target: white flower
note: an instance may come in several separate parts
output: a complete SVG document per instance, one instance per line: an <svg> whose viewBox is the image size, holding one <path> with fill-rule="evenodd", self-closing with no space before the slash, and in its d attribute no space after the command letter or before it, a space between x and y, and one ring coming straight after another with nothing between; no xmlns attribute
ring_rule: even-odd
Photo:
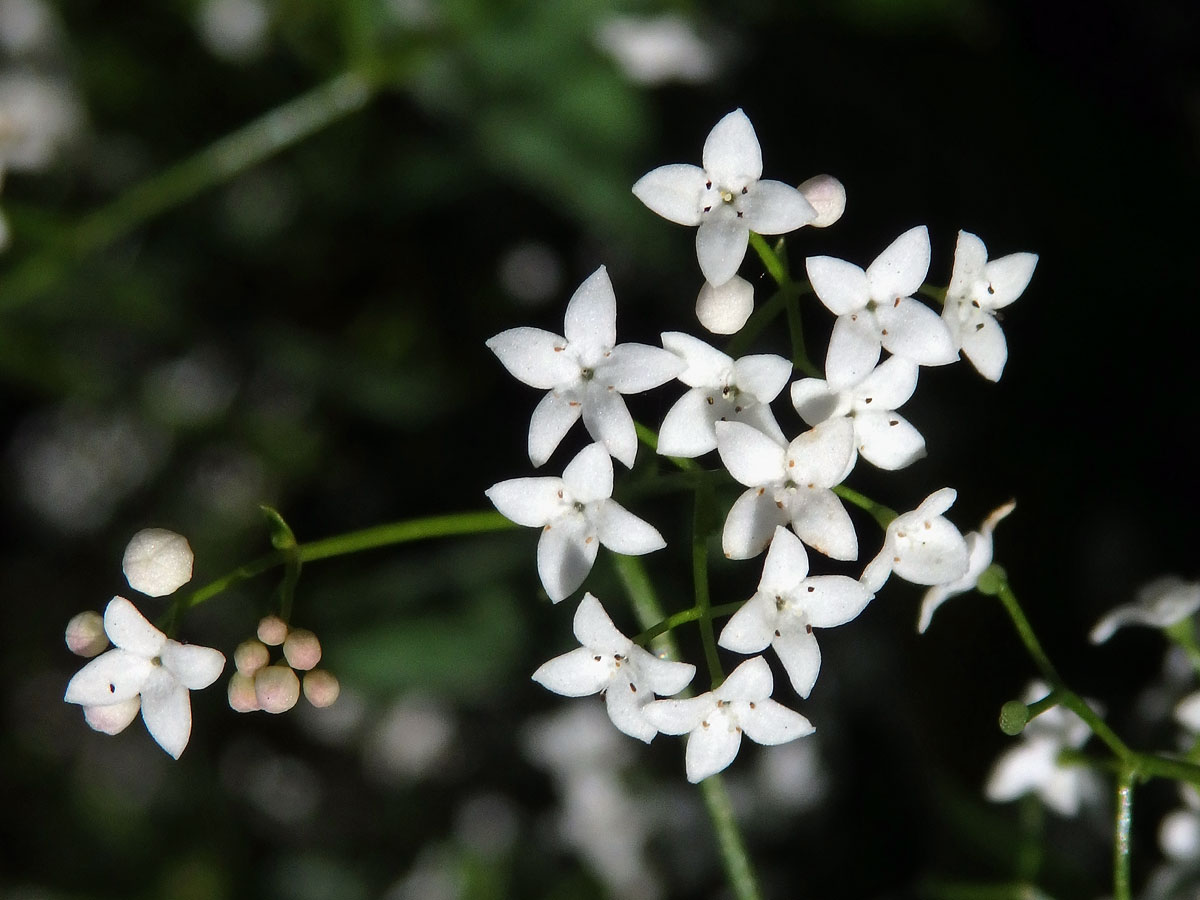
<svg viewBox="0 0 1200 900"><path fill-rule="evenodd" d="M1024 291L1032 277L1039 256L1029 252L1016 253L988 262L986 247L976 235L959 230L952 274L942 315L954 343L984 377L996 382L1000 377L1008 356L1005 338L996 318L996 311L1015 301Z"/></svg>
<svg viewBox="0 0 1200 900"><path fill-rule="evenodd" d="M1164 576L1144 585L1137 593L1134 603L1118 607L1101 618L1091 630L1089 637L1093 644L1106 642L1117 629L1126 625L1136 624L1159 628L1167 628L1193 615L1200 607L1200 582L1189 582L1177 576Z"/></svg>
<svg viewBox="0 0 1200 900"><path fill-rule="evenodd" d="M110 734L117 734L132 721L140 708L147 729L160 746L174 758L178 758L188 743L191 729L191 711L188 691L202 689L212 684L223 670L225 657L215 649L180 643L170 639L148 622L128 599L117 596L110 601L104 615L105 631L115 647L87 664L69 681L64 700L84 706L85 720L95 729Z"/></svg>
<svg viewBox="0 0 1200 900"><path fill-rule="evenodd" d="M1192 785L1181 783L1179 788L1184 804L1184 808L1176 809L1164 816L1159 827L1159 845L1166 857L1175 862L1189 862L1200 858L1200 795Z"/></svg>
<svg viewBox="0 0 1200 900"><path fill-rule="evenodd" d="M857 581L845 576L808 576L808 557L801 540L779 525L767 554L757 592L727 623L717 643L724 648L743 654L757 653L771 645L783 664L796 691L804 698L808 698L819 671L822 658L812 629L834 627L851 621L865 609L873 595Z"/></svg>
<svg viewBox="0 0 1200 900"><path fill-rule="evenodd" d="M920 225L904 233L889 245L865 271L857 265L828 256L806 258L806 269L815 294L837 316L827 353L826 375L832 389L839 392L861 380L874 369L882 348L921 365L943 365L958 359L946 325L933 310L910 297L924 282L931 255L927 228Z"/></svg>
<svg viewBox="0 0 1200 900"><path fill-rule="evenodd" d="M683 359L688 366L677 378L692 389L681 397L667 413L659 433L658 453L665 455L692 458L717 448L716 421L741 421L782 443L786 441L768 405L781 392L792 372L792 363L780 356L767 354L746 356L736 361L700 340L678 332L668 332L661 335L663 346Z"/></svg>
<svg viewBox="0 0 1200 900"><path fill-rule="evenodd" d="M878 592L893 571L900 577L915 584L932 585L950 584L964 577L968 569L969 553L965 540L955 526L942 516L956 499L956 490L943 488L928 496L916 510L900 515L887 526L882 550L867 566L860 579L869 591Z"/></svg>
<svg viewBox="0 0 1200 900"><path fill-rule="evenodd" d="M711 80L718 72L718 55L713 47L699 37L693 24L680 14L668 13L654 16L613 15L601 23L594 34L597 45L614 59L624 74L633 82L645 85L663 84L672 81L699 83Z"/></svg>
<svg viewBox="0 0 1200 900"><path fill-rule="evenodd" d="M528 444L530 459L536 467L544 464L581 414L589 434L627 467L634 465L638 440L633 422L621 394L643 392L672 380L684 367L682 361L664 349L636 343L616 345L616 318L615 295L603 265L578 287L565 309L564 337L531 326L506 330L485 342L514 377L526 384L549 391L535 409L530 424Z"/></svg>
<svg viewBox="0 0 1200 900"><path fill-rule="evenodd" d="M991 564L993 557L993 541L992 536L995 526L1015 509L1015 501L1011 501L993 511L983 522L979 531L968 533L965 537L968 554L968 567L966 573L956 581L932 587L924 594L918 622L918 633L925 633L934 613L948 598L974 589L981 575Z"/></svg>
<svg viewBox="0 0 1200 900"><path fill-rule="evenodd" d="M721 537L725 556L741 560L758 555L767 547L778 525L790 523L796 534L809 546L835 559L852 560L858 557L858 539L851 519L831 488L844 479L853 460L853 428L847 419L835 419L821 424L786 445L741 422L717 422L715 427L721 461L736 480L749 487L730 508Z"/></svg>
<svg viewBox="0 0 1200 900"><path fill-rule="evenodd" d="M636 182L632 191L650 210L677 224L699 227L696 239L698 263L707 281L718 287L734 277L745 255L750 231L770 235L791 232L813 220L817 213L799 190L779 181L762 180L762 151L750 120L739 107L721 119L706 138L702 155L703 168L685 164L666 165L652 170Z"/></svg>
<svg viewBox="0 0 1200 900"><path fill-rule="evenodd" d="M648 743L658 731L643 715L643 708L658 695L675 695L690 683L695 673L694 665L660 659L634 643L617 630L596 597L586 592L574 616L574 634L582 646L543 664L533 674L532 679L553 692L570 697L579 697L604 692L608 714L614 725L624 733Z"/></svg>
<svg viewBox="0 0 1200 900"><path fill-rule="evenodd" d="M1020 743L1005 751L995 763L985 786L985 794L990 800L1000 802L1016 799L1034 792L1050 808L1064 816L1075 816L1083 802L1098 798L1100 789L1097 773L1084 766L1060 765L1059 758L1064 748L1079 749L1086 743L1091 733L1088 725L1073 712L1061 706L1055 706L1040 714L1025 726ZM1049 690L1043 683L1037 682L1030 685L1022 699L1027 705L1046 696Z"/></svg>
<svg viewBox="0 0 1200 900"><path fill-rule="evenodd" d="M918 376L918 365L895 355L880 364L861 381L840 391L831 390L827 381L812 377L793 382L790 393L794 408L810 426L835 417L848 417L853 425L856 451L878 468L890 470L901 469L926 455L924 437L895 410L910 398L915 389Z"/></svg>
<svg viewBox="0 0 1200 900"><path fill-rule="evenodd" d="M813 733L814 729L808 719L771 699L773 680L769 666L759 655L744 662L735 669L719 688L694 698L675 700L658 700L645 707L644 714L659 731L668 734L689 734L685 758L686 775L690 782L696 783L725 769L738 754L743 733L759 744L776 745Z"/></svg>
<svg viewBox="0 0 1200 900"><path fill-rule="evenodd" d="M194 556L186 537L169 530L158 528L147 528L139 531L131 539L124 553L122 564L123 571L132 589L153 597L159 597L169 595L192 579Z"/></svg>
<svg viewBox="0 0 1200 900"><path fill-rule="evenodd" d="M11 72L0 75L0 169L6 168L10 171L36 171L48 168L62 147L75 137L82 125L83 115L74 91L66 81L26 72Z"/></svg>
<svg viewBox="0 0 1200 900"><path fill-rule="evenodd" d="M659 532L612 500L613 472L611 459L602 444L594 443L585 448L568 464L561 477L528 477L499 482L484 492L503 515L521 525L542 528L537 551L537 563L540 579L551 600L556 603L573 593L583 582L593 565L600 543L616 552L628 555L641 555L667 546Z"/></svg>

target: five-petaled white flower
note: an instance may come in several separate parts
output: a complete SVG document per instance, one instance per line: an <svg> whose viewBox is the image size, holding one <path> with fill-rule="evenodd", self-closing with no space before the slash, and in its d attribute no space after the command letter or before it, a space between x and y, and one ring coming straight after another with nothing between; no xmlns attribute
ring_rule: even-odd
<svg viewBox="0 0 1200 900"><path fill-rule="evenodd" d="M769 665L759 656L742 662L716 690L694 698L675 700L658 700L646 706L644 714L657 729L666 734L689 734L685 757L685 767L688 781L696 783L725 769L737 755L743 734L761 745L781 744L812 733L814 729L808 719L771 699L773 680Z"/></svg>
<svg viewBox="0 0 1200 900"><path fill-rule="evenodd" d="M915 584L930 585L950 584L962 578L968 570L969 553L966 542L958 529L942 515L956 501L956 491L951 488L943 488L931 494L914 510L900 515L887 526L882 550L866 567L860 580L869 591L877 593L893 572L902 578Z"/></svg>
<svg viewBox="0 0 1200 900"><path fill-rule="evenodd" d="M540 579L551 600L557 604L580 587L594 564L600 543L616 552L628 555L641 555L667 546L659 531L612 500L613 470L611 459L602 444L593 443L581 451L566 467L561 477L526 477L499 482L484 493L503 515L520 525L542 528L537 551L537 565Z"/></svg>
<svg viewBox="0 0 1200 900"><path fill-rule="evenodd" d="M914 227L897 238L865 270L849 262L828 256L808 257L806 269L815 294L837 316L827 352L826 376L832 390L841 391L865 378L875 368L882 348L922 365L944 365L958 359L947 326L934 311L911 297L924 282L930 259L930 244L926 226Z"/></svg>
<svg viewBox="0 0 1200 900"><path fill-rule="evenodd" d="M1004 334L996 319L996 311L1012 303L1022 294L1032 277L1038 258L1036 254L1025 252L1016 253L988 262L986 247L976 235L959 230L952 274L942 315L954 343L982 375L992 381L998 381L1005 365L1008 353Z"/></svg>
<svg viewBox="0 0 1200 900"><path fill-rule="evenodd" d="M853 427L846 418L825 421L786 445L742 422L717 422L715 426L721 461L733 477L749 489L735 501L727 516L722 535L723 551L728 558L745 559L758 555L769 545L777 525L790 523L796 534L808 545L833 559L854 560L858 555L857 535L850 517L831 489L847 476L853 461Z"/></svg>
<svg viewBox="0 0 1200 900"><path fill-rule="evenodd" d="M1200 607L1200 582L1186 581L1178 576L1170 575L1158 578L1138 589L1134 602L1113 609L1098 621L1089 634L1091 642L1097 644L1107 641L1118 628L1133 624L1144 625L1157 628L1167 628L1193 615Z"/></svg>
<svg viewBox="0 0 1200 900"><path fill-rule="evenodd" d="M735 360L697 339L679 332L662 333L663 346L683 359L688 366L677 378L692 389L681 397L667 413L659 433L658 452L665 455L690 458L702 455L718 447L714 425L718 421L742 421L783 444L786 440L768 405L785 387L793 369L791 362L779 356L767 354L746 356Z"/></svg>
<svg viewBox="0 0 1200 900"><path fill-rule="evenodd" d="M104 615L105 632L115 647L90 662L73 677L67 686L64 701L83 705L86 722L96 730L115 735L129 725L140 710L148 732L171 757L178 758L189 742L191 728L191 711L188 691L202 689L212 684L224 669L225 657L215 649L179 643L168 638L143 617L130 601L117 595L109 602Z"/></svg>
<svg viewBox="0 0 1200 900"><path fill-rule="evenodd" d="M645 391L671 381L685 366L677 356L657 347L634 343L616 345L616 295L603 265L580 285L567 305L563 336L533 327L508 329L485 342L508 371L525 384L549 391L536 408L531 419L528 440L529 457L536 467L544 464L581 414L589 434L627 467L634 465L638 441L633 421L621 395Z"/></svg>
<svg viewBox="0 0 1200 900"><path fill-rule="evenodd" d="M573 626L574 634L582 646L545 663L534 672L532 679L555 693L572 697L588 696L604 691L608 716L621 732L649 743L658 730L643 715L644 707L653 700L655 694L665 696L676 694L690 683L695 673L694 665L658 658L633 642L617 629L596 597L586 592L575 614Z"/></svg>
<svg viewBox="0 0 1200 900"><path fill-rule="evenodd" d="M815 219L817 213L799 190L782 182L762 179L762 158L760 145L750 120L740 108L724 116L710 132L702 149L702 168L686 164L667 165L652 170L637 181L632 191L650 210L677 224L699 227L696 238L698 263L707 281L717 287L733 278L745 255L750 232L774 235L793 231Z"/></svg>
<svg viewBox="0 0 1200 900"><path fill-rule="evenodd" d="M924 438L896 409L909 399L915 390L919 367L909 360L894 355L880 364L860 382L840 391L833 391L825 380L813 378L802 379L791 384L790 394L794 408L810 426L835 417L847 417L853 423L856 452L881 469L892 470L902 469L926 454Z"/></svg>
<svg viewBox="0 0 1200 900"><path fill-rule="evenodd" d="M785 528L778 526L767 554L757 592L731 618L721 633L718 643L724 648L743 654L757 653L772 645L783 664L796 691L805 699L809 696L820 669L821 657L813 629L833 627L850 622L863 611L874 595L853 578L837 575L808 577L808 556L801 541Z"/></svg>
<svg viewBox="0 0 1200 900"><path fill-rule="evenodd" d="M931 587L923 596L918 625L918 632L923 633L927 630L934 612L949 598L974 589L981 575L991 564L993 557L993 532L997 524L1015 509L1015 501L1011 501L994 510L983 522L979 531L968 533L965 537L968 554L968 567L966 573L956 581Z"/></svg>

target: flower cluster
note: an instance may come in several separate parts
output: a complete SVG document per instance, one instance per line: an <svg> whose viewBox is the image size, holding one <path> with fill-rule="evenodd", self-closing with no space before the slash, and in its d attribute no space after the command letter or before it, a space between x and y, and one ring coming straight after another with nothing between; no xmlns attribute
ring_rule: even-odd
<svg viewBox="0 0 1200 900"><path fill-rule="evenodd" d="M547 596L557 604L585 585L601 545L620 554L643 555L667 546L659 531L614 500L614 458L630 469L636 463L638 431L624 399L678 379L686 388L662 421L655 448L660 455L693 460L715 452L721 467L745 488L726 513L720 541L726 557L743 561L767 552L757 592L737 608L719 635L719 647L748 656L725 680L711 664L712 690L695 697L675 697L693 681L695 667L655 656L642 648L649 636L630 638L619 632L597 598L588 592L575 610L574 629L580 647L548 661L532 677L553 692L575 697L603 693L610 719L619 730L648 743L657 733L687 734L686 771L696 782L724 769L737 755L743 733L760 744L779 744L813 732L810 720L772 699L774 677L762 652L772 647L798 696L808 698L822 662L813 629L844 625L860 615L891 575L931 588L921 615L921 631L944 598L972 587L991 560L991 530L1012 507L1002 508L966 539L945 516L957 496L951 487L934 491L913 511L891 516L880 548L859 574L809 574L809 549L840 564L860 560L860 535L842 499L859 496L843 487L861 457L881 470L902 470L926 454L924 436L896 411L914 395L921 367L948 365L964 354L987 379L998 379L1008 354L994 313L1021 295L1038 258L1025 252L989 262L980 238L962 231L941 313L916 298L924 289L932 254L928 230L920 225L901 234L866 267L827 256L809 256L804 265L816 298L835 317L823 378L794 378L792 361L761 353L735 358L682 331L661 334L661 346L617 344L615 291L603 266L585 280L568 302L562 336L535 328L510 328L486 342L505 368L519 380L546 393L534 411L527 438L532 465L544 466L580 417L593 441L565 466L561 476L515 478L495 484L485 493L499 511L518 524L542 529L537 548L537 569ZM697 226L696 254L705 282L696 306L703 326L721 334L739 331L753 311L753 289L738 273L753 234L780 234L837 221L845 207L845 190L829 175L794 186L764 179L760 145L747 115L736 109L714 127L703 147L702 166L668 165L652 170L632 190L649 209L678 224ZM791 405L805 429L785 430L770 407L789 384Z"/></svg>
<svg viewBox="0 0 1200 900"><path fill-rule="evenodd" d="M263 711L276 714L288 711L295 706L302 691L306 699L315 707L324 708L335 702L340 692L339 682L331 672L316 668L322 656L320 641L311 630L292 628L278 616L270 615L260 620L257 629L257 637L240 643L234 653L235 672L228 683L228 699L230 707L238 712ZM269 647L282 646L283 659L271 663ZM304 672L302 683L297 671Z"/></svg>

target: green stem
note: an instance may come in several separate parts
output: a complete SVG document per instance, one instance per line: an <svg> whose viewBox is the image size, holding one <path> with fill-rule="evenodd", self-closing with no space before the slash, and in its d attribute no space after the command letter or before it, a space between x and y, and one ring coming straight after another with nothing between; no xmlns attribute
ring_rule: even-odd
<svg viewBox="0 0 1200 900"><path fill-rule="evenodd" d="M832 490L840 497L866 511L874 518L881 528L886 531L889 524L898 517L898 513L886 506L875 501L861 493L842 484L835 486Z"/></svg>
<svg viewBox="0 0 1200 900"><path fill-rule="evenodd" d="M794 367L800 370L810 377L823 378L823 372L812 363L807 352L799 306L798 295L789 293L786 299L786 310L792 349L792 360Z"/></svg>
<svg viewBox="0 0 1200 900"><path fill-rule="evenodd" d="M750 245L758 255L771 278L782 288L792 283L784 260L771 248L766 239L757 233L750 232L749 241Z"/></svg>
<svg viewBox="0 0 1200 900"><path fill-rule="evenodd" d="M643 646L648 642L667 632L671 631L680 625L701 619L705 611L696 605L691 608L674 614L648 628L632 639L634 643ZM742 602L733 602L710 607L708 613L712 617L731 615L740 609L745 604Z"/></svg>
<svg viewBox="0 0 1200 900"><path fill-rule="evenodd" d="M1200 646L1197 642L1194 623L1190 616L1164 629L1165 634L1171 641L1184 650L1196 671L1200 673Z"/></svg>
<svg viewBox="0 0 1200 900"><path fill-rule="evenodd" d="M1136 774L1128 768L1121 773L1116 785L1116 809L1114 831L1113 866L1114 900L1131 900L1130 866L1131 854L1130 836L1133 816L1133 782Z"/></svg>
<svg viewBox="0 0 1200 900"><path fill-rule="evenodd" d="M706 526L705 504L712 499L701 485L696 492L693 525L692 553L695 606L700 610L699 617L701 637L713 690L724 681L724 674L719 660L713 626L708 580L708 530Z"/></svg>
<svg viewBox="0 0 1200 900"><path fill-rule="evenodd" d="M84 217L63 239L29 258L6 279L4 292L0 293L0 309L12 310L36 299L59 282L72 262L119 240L153 218L226 181L366 105L372 96L372 86L357 72L346 72L281 106L125 192L114 201Z"/></svg>

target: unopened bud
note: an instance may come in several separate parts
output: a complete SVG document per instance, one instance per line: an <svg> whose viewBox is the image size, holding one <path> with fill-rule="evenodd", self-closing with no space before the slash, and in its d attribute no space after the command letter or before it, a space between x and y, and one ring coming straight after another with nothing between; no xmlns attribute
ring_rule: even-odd
<svg viewBox="0 0 1200 900"><path fill-rule="evenodd" d="M68 623L65 635L66 643L71 652L82 657L90 658L97 655L107 648L109 641L104 629L103 618L97 611L88 610L75 615Z"/></svg>
<svg viewBox="0 0 1200 900"><path fill-rule="evenodd" d="M149 528L137 532L130 541L124 554L122 565L123 571L131 587L144 594L155 597L171 594L191 579L194 559L193 553L186 539L181 535L165 529Z"/></svg>
<svg viewBox="0 0 1200 900"><path fill-rule="evenodd" d="M240 671L232 675L228 684L228 701L231 708L235 711L242 713L257 711L260 707L257 698L255 678Z"/></svg>
<svg viewBox="0 0 1200 900"><path fill-rule="evenodd" d="M846 204L846 192L842 183L832 176L825 174L808 179L797 188L817 213L817 218L807 224L813 227L823 228L833 224L840 219L844 212Z"/></svg>
<svg viewBox="0 0 1200 900"><path fill-rule="evenodd" d="M274 615L268 615L260 620L257 629L257 635L260 641L269 646L277 646L283 643L287 636L288 626L282 619Z"/></svg>
<svg viewBox="0 0 1200 900"><path fill-rule="evenodd" d="M252 676L260 669L269 663L269 650L260 640L250 639L239 644L234 653L234 661L237 671L246 676Z"/></svg>
<svg viewBox="0 0 1200 900"><path fill-rule="evenodd" d="M262 710L274 714L283 713L295 706L300 694L300 682L294 671L290 667L282 665L271 665L260 669L254 677L254 686L257 703Z"/></svg>
<svg viewBox="0 0 1200 900"><path fill-rule="evenodd" d="M283 652L289 664L295 669L304 671L314 668L319 662L321 658L321 647L317 636L311 631L303 629L293 629L288 634L283 644Z"/></svg>
<svg viewBox="0 0 1200 900"><path fill-rule="evenodd" d="M753 311L753 287L749 282L736 275L725 283L716 287L706 281L699 293L696 304L696 314L701 324L709 331L716 334L733 334L740 330Z"/></svg>
<svg viewBox="0 0 1200 900"><path fill-rule="evenodd" d="M112 704L97 706L84 706L84 715L86 723L94 730L111 735L117 734L124 730L136 717L140 709L140 696L135 696L127 700Z"/></svg>
<svg viewBox="0 0 1200 900"><path fill-rule="evenodd" d="M1022 732L1029 720L1029 710L1025 703L1017 700L1012 700L1007 702L1002 706L999 719L1000 728L1006 735L1015 736Z"/></svg>
<svg viewBox="0 0 1200 900"><path fill-rule="evenodd" d="M323 708L332 705L338 697L340 692L340 685L336 676L326 670L314 670L306 673L303 680L303 691L306 698L314 707Z"/></svg>

